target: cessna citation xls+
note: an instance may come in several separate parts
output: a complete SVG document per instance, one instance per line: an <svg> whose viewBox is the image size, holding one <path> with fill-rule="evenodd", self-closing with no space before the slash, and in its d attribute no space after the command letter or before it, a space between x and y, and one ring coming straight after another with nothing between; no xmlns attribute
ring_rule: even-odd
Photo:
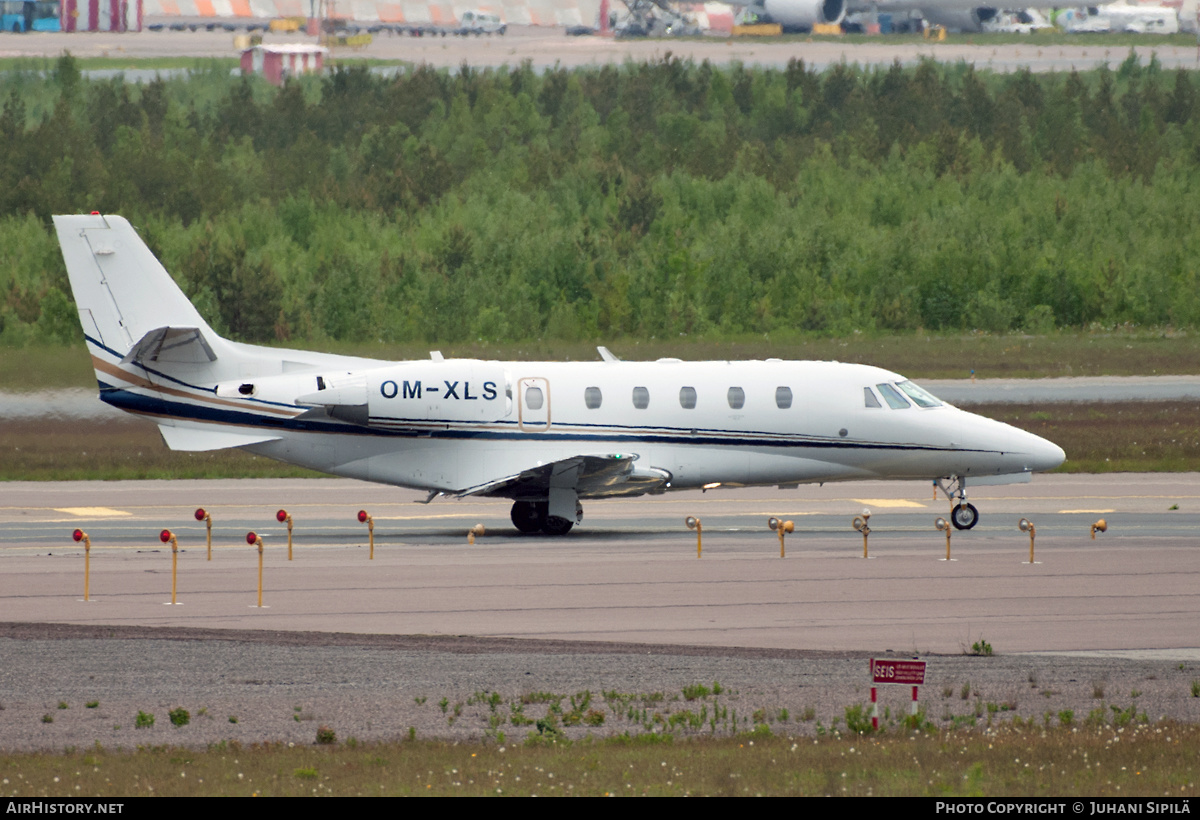
<svg viewBox="0 0 1200 820"><path fill-rule="evenodd" d="M785 485L863 479L917 479L938 481L952 502L952 520L960 529L974 527L979 514L966 500L967 484L1027 481L1032 472L1054 468L1065 459L1062 449L1036 435L948 406L897 374L865 365L799 361L688 362L621 362L603 348L596 363L514 362L448 359L393 362L248 345L224 339L212 330L125 219L97 214L53 217L103 401L156 422L171 449L199 451L234 447L328 473L449 495L511 498L513 523L522 531L564 534L583 518L580 500L719 486Z"/></svg>

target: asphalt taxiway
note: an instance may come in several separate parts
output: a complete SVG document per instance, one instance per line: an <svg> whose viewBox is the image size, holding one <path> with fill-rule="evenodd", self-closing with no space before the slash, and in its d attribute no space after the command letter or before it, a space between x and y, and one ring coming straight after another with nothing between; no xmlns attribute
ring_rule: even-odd
<svg viewBox="0 0 1200 820"><path fill-rule="evenodd" d="M1037 476L1031 484L977 488L970 495L983 517L974 531L952 533L951 563L934 521L949 505L922 482L873 482L780 489L720 490L587 503L584 523L565 538L519 536L509 521L504 500L437 501L425 507L414 492L340 479L140 482L10 483L0 509L0 620L69 624L497 637L843 651L958 652L982 636L1005 652L1151 650L1163 657L1200 658L1200 474ZM264 608L256 608L257 553L244 540L249 529L265 536ZM172 528L179 542L177 606L169 606L172 557L157 535ZM83 550L70 536L78 526L91 536L90 602L83 602ZM197 506L209 509L215 523L213 560L206 560L204 527L192 517ZM769 515L794 520L782 559L778 539L766 526ZM283 507L294 517L294 559L288 562L286 529L274 516ZM851 520L870 508L869 560ZM368 530L355 516L365 508L375 519L375 557L368 558ZM703 554L697 559L695 534L683 527L688 514L703 521ZM1016 527L1023 516L1036 524L1035 562L1029 562L1029 538ZM1102 517L1110 528L1093 540L1089 527ZM478 522L487 532L469 545L466 531Z"/></svg>

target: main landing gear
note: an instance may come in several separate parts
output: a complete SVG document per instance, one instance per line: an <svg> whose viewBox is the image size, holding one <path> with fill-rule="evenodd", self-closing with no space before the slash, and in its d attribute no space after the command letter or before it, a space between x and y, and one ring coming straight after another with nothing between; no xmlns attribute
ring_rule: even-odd
<svg viewBox="0 0 1200 820"><path fill-rule="evenodd" d="M528 534L540 531L548 535L557 536L567 535L573 527L575 522L558 516L548 515L549 501L517 501L512 506L510 516L513 523L520 532ZM577 518L581 517L582 511L577 503Z"/></svg>
<svg viewBox="0 0 1200 820"><path fill-rule="evenodd" d="M943 479L938 479L934 482L952 503L950 519L954 527L959 530L969 530L975 527L979 520L980 515L976 507L966 501L966 483L964 478L956 476L949 479L949 486L943 483Z"/></svg>

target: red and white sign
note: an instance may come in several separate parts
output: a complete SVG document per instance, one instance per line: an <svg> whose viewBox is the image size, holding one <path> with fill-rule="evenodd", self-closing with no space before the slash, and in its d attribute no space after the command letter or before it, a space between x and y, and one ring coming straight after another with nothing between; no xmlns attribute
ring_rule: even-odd
<svg viewBox="0 0 1200 820"><path fill-rule="evenodd" d="M874 684L884 684L923 685L925 681L926 662L921 661L879 660L871 659L871 670Z"/></svg>

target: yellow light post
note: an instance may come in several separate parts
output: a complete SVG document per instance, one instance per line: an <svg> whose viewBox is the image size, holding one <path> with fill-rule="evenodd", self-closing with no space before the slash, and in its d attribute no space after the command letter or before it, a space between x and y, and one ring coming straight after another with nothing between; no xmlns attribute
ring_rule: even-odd
<svg viewBox="0 0 1200 820"><path fill-rule="evenodd" d="M171 594L171 600L169 605L177 605L177 562L178 546L176 537L169 529L165 529L160 532L160 541L171 544L172 553Z"/></svg>
<svg viewBox="0 0 1200 820"><path fill-rule="evenodd" d="M207 555L207 560L211 562L212 552L212 522L210 514L202 508L198 508L193 515L197 521L204 521L206 525Z"/></svg>
<svg viewBox="0 0 1200 820"><path fill-rule="evenodd" d="M476 523L468 532L468 544L474 545L477 536L483 536L486 531L484 525L481 523Z"/></svg>
<svg viewBox="0 0 1200 820"><path fill-rule="evenodd" d="M854 518L852 524L853 528L863 534L863 557L868 559L868 537L871 530L869 526L869 521L871 514L870 509L864 508L861 515Z"/></svg>
<svg viewBox="0 0 1200 820"><path fill-rule="evenodd" d="M263 580L263 558L264 546L262 538L252 531L247 534L246 539L247 543L257 547L258 559L257 608L263 608L262 600Z"/></svg>
<svg viewBox="0 0 1200 820"><path fill-rule="evenodd" d="M1023 518L1017 523L1020 531L1029 533L1030 544L1029 565L1035 564L1034 555L1036 529L1033 523L1027 519Z"/></svg>
<svg viewBox="0 0 1200 820"><path fill-rule="evenodd" d="M288 535L288 560L291 561L293 554L292 542L293 520L290 514L285 509L280 509L276 514L276 519L281 523L286 522Z"/></svg>
<svg viewBox="0 0 1200 820"><path fill-rule="evenodd" d="M89 601L90 560L90 539L88 535L80 529L75 529L73 533L73 538L75 542L83 542L85 550L85 568L84 591L84 602Z"/></svg>
<svg viewBox="0 0 1200 820"><path fill-rule="evenodd" d="M780 544L780 558L785 557L785 533L790 533L794 532L794 522L790 520L784 521L774 517L768 519L768 525L771 530L777 532Z"/></svg>
<svg viewBox="0 0 1200 820"><path fill-rule="evenodd" d="M951 540L952 526L944 518L938 517L935 522L935 527L940 531L945 532L946 544L946 554L945 561L952 561L951 554Z"/></svg>
<svg viewBox="0 0 1200 820"><path fill-rule="evenodd" d="M1095 540L1097 532L1106 532L1108 528L1107 523L1105 519L1100 519L1091 526L1091 539Z"/></svg>
<svg viewBox="0 0 1200 820"><path fill-rule="evenodd" d="M373 560L374 547L373 532L374 525L373 521L373 517L368 514L365 510L360 510L357 514L358 522L366 523L368 527L369 537L369 560Z"/></svg>
<svg viewBox="0 0 1200 820"><path fill-rule="evenodd" d="M691 530L695 530L697 535L697 558L701 558L702 546L702 528L700 519L689 515L685 520L685 525Z"/></svg>

